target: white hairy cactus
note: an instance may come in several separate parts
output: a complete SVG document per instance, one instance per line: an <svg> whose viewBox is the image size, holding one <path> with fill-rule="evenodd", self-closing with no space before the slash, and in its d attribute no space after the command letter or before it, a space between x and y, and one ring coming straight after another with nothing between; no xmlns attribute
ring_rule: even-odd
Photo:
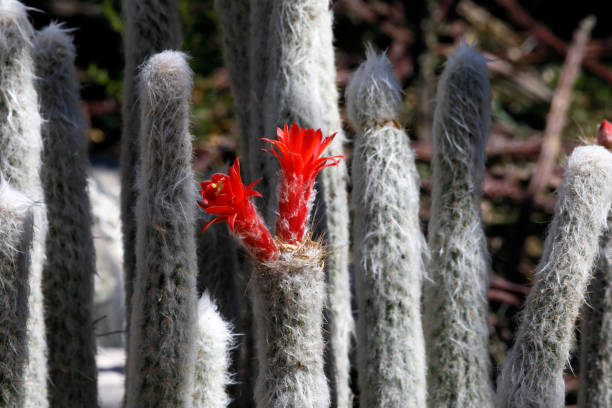
<svg viewBox="0 0 612 408"><path fill-rule="evenodd" d="M489 263L480 211L480 201L490 109L490 88L485 61L472 47L462 45L448 60L438 86L433 129L432 196L428 241L431 254L429 269L429 279L424 282L424 317L428 362L428 397L430 406L477 407L491 407L493 398L490 377L490 362L488 350L488 311L487 292L489 284L488 268Z"/></svg>
<svg viewBox="0 0 612 408"><path fill-rule="evenodd" d="M129 323L131 311L131 298L134 280L136 257L135 252L136 230L136 216L134 207L137 195L136 182L139 154L138 144L141 125L140 112L141 101L139 97L137 70L147 58L158 52L170 49L179 50L182 42L178 10L178 2L174 0L124 0L122 4L125 23L124 37L125 55L125 62L123 92L123 125L121 143L121 215L124 251L125 301L127 327L129 339Z"/></svg>
<svg viewBox="0 0 612 408"><path fill-rule="evenodd" d="M421 321L421 286L425 271L426 244L419 223L419 177L416 169L414 154L409 145L409 137L396 125L401 103L401 89L393 75L392 67L387 57L369 50L365 61L356 72L347 89L347 104L351 121L358 130L355 145L352 176L354 181L352 196L355 209L354 222L356 291L359 315L357 323L357 352L360 389L360 404L367 407L426 406L426 369L424 337ZM379 116L372 114L374 108ZM386 111L381 106L389 107Z"/></svg>
<svg viewBox="0 0 612 408"><path fill-rule="evenodd" d="M91 207L87 190L87 175L88 171L86 125L81 107L74 63L75 51L71 38L61 26L52 24L37 34L34 44L33 53L37 76L36 85L39 97L41 113L45 121L42 127L43 148L41 173L49 222L49 228L46 241L47 255L43 270L43 281L48 350L49 384L49 401L52 406L97 406L97 370L95 356L95 341L92 318L93 300L93 282L95 271L95 254L91 229L92 220Z"/></svg>
<svg viewBox="0 0 612 408"><path fill-rule="evenodd" d="M33 226L32 201L23 194L10 186L4 179L0 178L0 354L2 358L0 365L0 407L22 407L24 400L24 374L28 355L26 327L28 316L28 280L30 272L30 253L32 244Z"/></svg>
<svg viewBox="0 0 612 408"><path fill-rule="evenodd" d="M252 276L251 289L255 319L256 337L259 371L256 382L255 393L255 400L257 408L279 408L290 407L313 408L324 408L330 405L329 389L324 371L324 344L322 331L323 315L323 308L325 301L325 280L323 262L323 251L319 243L308 240L298 246L282 247L279 260L258 264Z"/></svg>
<svg viewBox="0 0 612 408"><path fill-rule="evenodd" d="M223 408L229 405L230 399L226 391L226 387L233 382L229 371L231 363L230 351L233 345L232 327L222 317L208 292L204 292L198 303L198 330L196 338L196 355L194 389L193 393L194 407L209 408Z"/></svg>
<svg viewBox="0 0 612 408"><path fill-rule="evenodd" d="M349 352L354 329L354 321L352 313L349 273L349 212L346 182L348 177L347 164L342 159L333 171L320 173L320 180L325 211L321 215L325 222L325 234L327 245L327 255L325 261L327 280L327 294L326 317L328 328L328 374L330 382L332 406L339 408L348 408L352 406L352 395L350 385L350 369ZM322 105L322 123L314 125L321 127L324 135L338 132L326 152L331 156L342 155L344 136L338 104L338 93L336 85L336 72L333 42L333 11L328 9L321 12L312 29L318 34L319 77Z"/></svg>
<svg viewBox="0 0 612 408"><path fill-rule="evenodd" d="M593 407L608 408L612 407L612 240L610 228L612 224L612 213L608 213L607 231L600 239L599 252L595 270L591 283L588 287L585 305L583 306L581 326L580 374L581 382L578 401L580 407Z"/></svg>
<svg viewBox="0 0 612 408"><path fill-rule="evenodd" d="M11 185L25 194L37 204L33 209L34 231L29 280L27 335L28 339L28 360L25 375L25 406L41 408L47 407L47 378L46 349L41 280L45 249L46 225L46 213L42 188L39 176L41 144L41 121L34 84L34 66L31 55L34 32L27 16L26 9L21 3L15 0L0 0L0 81L0 172Z"/></svg>
<svg viewBox="0 0 612 408"><path fill-rule="evenodd" d="M545 242L542 258L537 268L533 285L520 317L520 325L512 348L506 357L498 379L497 404L503 408L543 407L556 408L563 407L565 402L563 370L568 360L573 337L575 323L599 248L598 241L607 224L607 218L612 202L612 154L600 146L577 147L569 158L563 182L558 191L558 201L555 208L555 214Z"/></svg>
<svg viewBox="0 0 612 408"><path fill-rule="evenodd" d="M150 58L144 66L140 75L141 103L140 167L138 177L136 256L137 271L132 300L133 310L130 326L130 333L126 403L127 407L191 407L194 376L197 296L196 291L196 275L197 269L195 240L193 232L196 196L193 185L191 136L188 131L189 119L189 99L192 87L192 75L184 54L174 51L165 51Z"/></svg>
<svg viewBox="0 0 612 408"><path fill-rule="evenodd" d="M275 23L270 26L268 35L265 84L263 104L265 110L263 114L264 121L263 134L267 137L273 137L278 127L282 128L284 124L290 125L294 122L303 127L310 128L318 128L322 121L322 110L319 74L319 41L317 29L313 28L313 23L320 20L320 14L328 11L328 0L289 0L272 3L269 19ZM267 221L271 220L275 215L277 200L269 199L263 212ZM275 160L272 160L270 170L265 175L276 174L278 167ZM270 188L272 193L276 192L276 188Z"/></svg>

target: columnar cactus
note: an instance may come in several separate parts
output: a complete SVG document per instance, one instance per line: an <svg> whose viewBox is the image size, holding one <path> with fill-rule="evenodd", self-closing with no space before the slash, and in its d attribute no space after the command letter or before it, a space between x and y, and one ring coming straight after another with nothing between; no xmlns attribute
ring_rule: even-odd
<svg viewBox="0 0 612 408"><path fill-rule="evenodd" d="M205 291L198 302L198 330L196 340L196 356L193 398L193 407L226 408L231 401L226 391L226 387L233 382L229 371L231 363L230 351L233 346L233 339L230 325L222 318L209 294Z"/></svg>
<svg viewBox="0 0 612 408"><path fill-rule="evenodd" d="M240 287L246 288L246 284L240 285L242 279L246 280L245 276L237 276L240 269L236 244L226 228L208 229L200 234L204 217L197 217L197 232L196 241L197 249L198 269L197 286L199 295L208 292L215 301L224 320L237 324L240 317L241 292Z"/></svg>
<svg viewBox="0 0 612 408"><path fill-rule="evenodd" d="M0 0L0 86L0 173L12 186L25 194L37 204L33 209L34 232L29 281L27 334L28 338L28 358L25 376L25 406L47 407L47 379L46 348L41 284L42 268L45 253L46 219L43 192L39 176L41 144L41 121L34 84L34 66L31 55L34 32L27 16L26 8L16 0Z"/></svg>
<svg viewBox="0 0 612 408"><path fill-rule="evenodd" d="M131 335L129 344L126 401L127 407L187 407L192 405L194 370L197 302L196 289L196 262L195 239L193 234L194 214L191 204L196 200L193 185L191 137L188 130L189 120L189 108L188 101L192 87L192 76L184 54L174 51L166 51L155 55L148 60L140 75L141 103L140 165L138 183L139 193L136 205L137 224L136 247L136 278L134 286L133 311L130 326Z"/></svg>
<svg viewBox="0 0 612 408"><path fill-rule="evenodd" d="M273 158L261 153L259 138L264 135L266 122L265 117L266 110L265 106L268 78L268 68L272 62L274 56L277 52L277 45L270 42L270 32L274 24L261 23L265 21L270 21L273 5L278 2L271 0L260 0L256 1L249 1L250 10L249 29L250 34L249 51L249 61L250 101L249 118L252 130L245 151L246 156L245 173L250 180L259 177L263 178L259 188L262 193L262 208L266 210L273 200L274 187L273 182L276 169ZM266 218L269 224L272 219L272 214Z"/></svg>
<svg viewBox="0 0 612 408"><path fill-rule="evenodd" d="M137 73L138 68L149 57L158 52L169 49L180 49L182 39L178 11L178 2L174 0L125 0L123 4L123 13L125 20L124 42L125 46L125 63L123 93L123 127L121 145L121 216L124 248L125 302L127 327L129 339L129 324L131 312L131 298L135 273L136 253L135 255L136 225L135 203L137 194L136 177L139 159L138 139L140 132L140 103Z"/></svg>
<svg viewBox="0 0 612 408"><path fill-rule="evenodd" d="M255 399L257 408L280 408L287 407L324 408L330 405L329 389L325 375L323 358L324 346L322 331L323 315L322 310L325 300L325 280L323 264L323 250L319 243L308 240L297 247L281 247L280 257L273 262L259 264L252 277L252 296L256 322L256 343L259 360L259 370L255 390Z"/></svg>
<svg viewBox="0 0 612 408"><path fill-rule="evenodd" d="M214 5L219 15L221 28L223 36L223 51L225 64L229 72L230 83L234 102L234 106L241 144L241 149L243 156L250 157L250 149L257 148L258 136L252 133L250 110L255 107L250 104L251 93L250 82L250 43L250 0L236 0L232 1L220 0L215 0ZM259 26L269 26L258 21ZM259 5L254 5L256 9ZM258 53L264 51L260 49Z"/></svg>
<svg viewBox="0 0 612 408"><path fill-rule="evenodd" d="M593 278L588 288L586 301L582 312L580 368L581 385L579 395L579 406L584 407L594 406L599 407L612 407L612 234L612 213L608 213L608 220L607 231L600 239L599 253ZM612 124L604 120L598 127L597 138L599 144L609 149L612 148Z"/></svg>
<svg viewBox="0 0 612 408"><path fill-rule="evenodd" d="M305 231L312 205L313 187L317 175L323 168L338 165L339 157L320 157L335 135L324 138L320 130L306 129L293 124L290 128L278 129L278 140L264 139L272 145L267 151L278 158L281 166L281 187L277 225L277 237L273 238L260 215L250 201L250 197L261 195L252 188L258 181L246 186L242 183L238 158L226 174L215 174L212 178L201 183L202 201L197 203L208 213L217 215L205 225L204 229L215 223L226 222L233 234L255 259L256 267L252 277L251 290L255 315L256 339L259 367L255 390L255 398L257 407L324 407L330 405L330 395L324 371L324 344L322 330L325 290L323 251L319 243L313 242Z"/></svg>
<svg viewBox="0 0 612 408"><path fill-rule="evenodd" d="M348 408L352 406L352 398L350 384L350 365L349 356L351 341L354 330L354 323L351 304L351 295L349 275L349 212L346 182L348 177L347 165L341 161L335 171L323 172L320 177L320 182L325 209L324 214L327 249L327 254L325 260L327 280L327 294L326 317L328 328L328 359L332 406L339 408ZM322 128L324 135L336 131L337 135L328 148L330 155L342 155L344 137L338 103L338 93L336 85L336 72L333 42L333 10L327 10L320 13L319 20L314 26L319 37L318 60L320 72L319 77L322 102Z"/></svg>
<svg viewBox="0 0 612 408"><path fill-rule="evenodd" d="M577 147L570 157L562 184L558 191L559 199L555 208L555 215L545 242L543 255L535 274L534 283L520 317L520 326L513 346L504 361L503 367L498 377L498 390L497 401L500 407L563 407L565 402L563 370L568 359L573 337L575 323L599 248L598 241L602 232L606 228L607 218L612 202L612 154L600 146Z"/></svg>
<svg viewBox="0 0 612 408"><path fill-rule="evenodd" d="M425 271L426 244L419 223L419 178L407 135L397 124L402 99L400 87L393 75L391 64L385 56L369 51L366 60L355 73L347 90L347 108L350 120L359 132L356 138L353 163L353 201L355 209L354 224L356 291L359 314L357 325L357 352L360 389L360 404L369 407L426 406L426 373L425 348L421 318L421 286Z"/></svg>
<svg viewBox="0 0 612 408"><path fill-rule="evenodd" d="M438 85L433 129L432 196L428 241L431 254L429 277L424 283L424 316L428 363L428 398L431 406L480 407L492 407L492 392L488 349L487 300L489 262L480 211L481 184L484 171L485 149L490 111L490 87L484 58L470 47L462 45L448 61Z"/></svg>
<svg viewBox="0 0 612 408"><path fill-rule="evenodd" d="M267 47L265 94L263 101L264 109L264 120L263 135L274 135L277 128L286 123L295 122L307 127L317 127L321 122L322 109L320 86L319 47L318 28L312 24L321 21L320 14L328 11L328 0L287 0L289 1L273 2L268 20L275 22L270 25ZM270 199L264 212L266 220L272 220L276 210L276 200ZM273 175L278 167L273 161L268 168L274 170L261 174L270 184L275 179ZM276 187L268 191L275 193Z"/></svg>
<svg viewBox="0 0 612 408"><path fill-rule="evenodd" d="M33 217L32 208L33 202L20 192L11 187L5 180L0 179L0 353L2 360L0 367L0 407L22 407L24 400L24 376L28 354L28 345L26 327L28 316L28 282L31 266L31 253L33 230Z"/></svg>
<svg viewBox="0 0 612 408"><path fill-rule="evenodd" d="M586 301L583 307L583 316L581 326L581 339L580 372L581 383L579 395L579 407L611 407L612 401L612 240L609 232L601 236L598 257L593 278L588 288ZM612 224L612 214L608 214L608 230Z"/></svg>
<svg viewBox="0 0 612 408"><path fill-rule="evenodd" d="M59 25L50 25L37 34L33 49L41 113L45 121L42 127L43 148L41 174L47 206L49 225L46 243L47 255L43 270L43 281L48 349L49 383L49 398L51 406L97 406L97 371L95 357L95 341L92 319L95 265L95 254L91 229L92 218L87 186L87 173L88 167L85 130L86 126L81 107L74 64L75 50L70 37Z"/></svg>

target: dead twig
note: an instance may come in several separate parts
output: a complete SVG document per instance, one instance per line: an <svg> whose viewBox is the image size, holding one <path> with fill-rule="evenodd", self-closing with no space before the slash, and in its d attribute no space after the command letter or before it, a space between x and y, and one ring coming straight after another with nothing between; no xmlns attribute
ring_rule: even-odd
<svg viewBox="0 0 612 408"><path fill-rule="evenodd" d="M532 35L548 45L561 54L568 54L570 46L562 40L556 36L548 29L533 19L520 5L516 0L497 0L497 3L504 7L508 11L510 19L519 25L527 29ZM581 64L590 71L603 79L612 85L612 71L605 66L592 59L584 59Z"/></svg>

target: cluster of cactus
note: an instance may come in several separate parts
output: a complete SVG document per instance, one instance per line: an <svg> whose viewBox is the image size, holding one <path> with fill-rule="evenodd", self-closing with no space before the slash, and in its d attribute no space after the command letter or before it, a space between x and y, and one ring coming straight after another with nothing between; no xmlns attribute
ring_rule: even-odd
<svg viewBox="0 0 612 408"><path fill-rule="evenodd" d="M335 82L332 22L329 0L216 1L224 37L224 51L236 107L245 181L262 176L261 194L243 184L239 161L200 184L200 202L194 184L189 114L192 75L186 55L179 51L181 35L175 1L125 1L126 58L122 158L122 219L124 231L127 353L124 406L129 407L351 407L356 389L361 407L562 407L565 399L563 371L569 358L578 314L587 297L582 339L580 406L610 407L612 351L610 307L612 303L610 238L605 232L612 216L612 154L604 146L578 146L569 158L540 264L520 318L514 345L505 358L494 390L488 352L487 298L489 263L480 210L491 95L485 59L469 46L462 44L448 61L439 82L433 127L432 202L427 240L422 232L419 216L420 180L409 138L398 121L402 93L387 57L370 50L346 90L347 115L356 132L352 163L353 235L349 235L348 168L342 155L344 138ZM75 50L68 31L56 23L36 33L28 21L26 8L16 0L0 0L0 407L95 407L98 403L92 310L95 261L86 173L85 123L80 107L74 66ZM350 384L350 353L355 336L358 384ZM609 145L612 126L605 121L599 130L600 144ZM350 263L355 279L356 314L351 309ZM261 196L260 215L250 198Z"/></svg>

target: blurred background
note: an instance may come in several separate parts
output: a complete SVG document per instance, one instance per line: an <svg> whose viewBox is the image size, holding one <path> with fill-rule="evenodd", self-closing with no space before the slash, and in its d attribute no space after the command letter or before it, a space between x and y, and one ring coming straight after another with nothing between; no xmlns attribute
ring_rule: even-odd
<svg viewBox="0 0 612 408"><path fill-rule="evenodd" d="M492 280L490 294L491 355L495 367L511 344L515 322L514 317L528 292L529 283L542 251L543 239L556 200L554 192L562 177L562 167L568 154L576 144L594 141L598 124L604 119L612 119L612 28L605 2L593 0L574 1L476 0L409 1L391 0L337 0L333 2L338 85L342 92L354 70L363 59L364 44L370 43L380 50L386 50L405 91L402 120L413 142L422 179L421 216L426 230L429 208L429 162L431 155L430 135L437 78L447 57L461 40L472 43L488 58L493 92L492 115L482 210L492 261ZM95 167L104 169L97 178L99 187L117 195L118 191L112 185L118 164L121 121L123 60L121 5L119 0L49 0L23 2L34 9L29 14L37 29L56 19L73 29L78 56L76 61L84 109L89 122L88 139L91 160ZM220 29L212 0L195 1L179 0L184 37L183 50L190 55L195 77L192 118L196 170L207 173L239 155L237 133L227 71L223 65ZM583 46L572 44L581 21L590 14L600 19ZM578 383L577 374L567 373L568 404L573 404ZM347 125L347 153L350 159L351 131ZM579 57L573 65L567 54Z"/></svg>

